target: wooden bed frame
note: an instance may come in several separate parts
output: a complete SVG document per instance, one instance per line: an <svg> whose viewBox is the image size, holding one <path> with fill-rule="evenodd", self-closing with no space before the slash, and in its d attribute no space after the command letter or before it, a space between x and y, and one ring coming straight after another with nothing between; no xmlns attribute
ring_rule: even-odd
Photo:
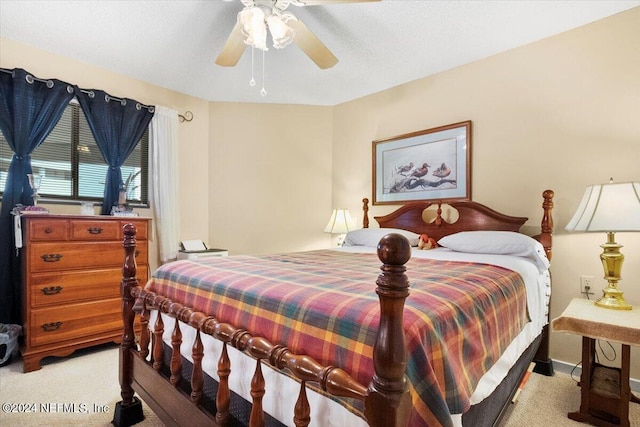
<svg viewBox="0 0 640 427"><path fill-rule="evenodd" d="M331 395L349 397L364 401L366 419L370 426L408 426L412 403L405 374L407 356L402 319L405 300L409 294L409 282L404 265L412 255L407 240L396 234L385 236L378 245L378 255L382 264L376 290L379 296L381 316L373 357L375 373L369 385L361 385L339 368L322 366L308 356L294 354L287 348L252 335L250 331L243 330L141 288L136 277L135 248L135 227L129 223L125 227L123 277L121 286L122 296L123 336L120 348L119 377L122 401L117 403L113 423L117 426L133 425L143 420L141 401L133 394L138 394L166 425L224 425L229 419L230 393L228 379L231 369L227 351L227 344L253 357L257 362L251 385L252 404L250 426L263 426L265 414L262 409L262 398L265 393L265 383L262 374L262 363L287 370L299 380L301 385L295 408L294 423L300 427L309 425L310 410L306 395L306 382L313 382ZM441 215L444 204L436 203L436 219L430 224L422 220L423 212L431 203L416 202L403 206L391 214L375 218L382 228L399 228L426 234L435 239L461 231L478 230L504 230L517 232L528 218L506 216L475 202L461 201L447 204L459 211L459 221L448 224ZM193 366L190 395L177 388L182 369L180 322L175 322L171 340L170 381L160 374L164 350L162 317L158 316L152 333L149 328L149 309L155 309L191 326L197 330L192 350ZM501 393L501 405L488 417L482 414L490 409L481 408L466 418L479 424L489 419L496 423L519 384L523 374L535 354L539 372L551 375L553 371L548 352L548 332L547 328L523 357L517 371ZM217 413L212 415L198 405L202 399L204 374L202 369L203 347L200 334L208 334L223 342L223 350L218 362L219 387L215 399ZM543 192L543 212L541 232L537 237L551 259L553 190ZM368 200L363 198L364 226L368 227ZM138 328L134 321L138 311L140 315L141 334L136 341L135 332ZM151 350L153 362L145 360Z"/></svg>

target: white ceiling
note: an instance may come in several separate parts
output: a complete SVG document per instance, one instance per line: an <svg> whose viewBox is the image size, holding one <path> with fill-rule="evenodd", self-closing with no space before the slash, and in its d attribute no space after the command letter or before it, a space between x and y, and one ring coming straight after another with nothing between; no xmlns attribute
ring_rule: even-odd
<svg viewBox="0 0 640 427"><path fill-rule="evenodd" d="M385 0L375 3L345 4L289 8L340 60L332 69L321 70L293 44L281 50L270 48L266 55L266 97L260 95L262 80L262 52L255 51L255 88L248 85L252 73L251 48L247 49L235 68L218 67L214 62L235 23L236 15L242 8L240 1L204 0L66 1L0 0L0 36L18 41L164 87L211 101L334 105L449 69L586 24L640 5L640 1L589 0L583 1L524 1L413 1Z"/></svg>

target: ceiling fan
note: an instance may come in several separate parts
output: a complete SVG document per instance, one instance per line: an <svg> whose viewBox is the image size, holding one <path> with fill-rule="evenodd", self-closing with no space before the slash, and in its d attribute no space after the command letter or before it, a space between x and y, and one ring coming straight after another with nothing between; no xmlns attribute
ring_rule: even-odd
<svg viewBox="0 0 640 427"><path fill-rule="evenodd" d="M326 69L335 65L339 61L328 48L297 18L291 13L286 11L290 4L297 6L310 6L343 3L377 2L381 0L240 0L245 7L238 14L236 23L220 54L215 61L218 65L230 67L235 66L244 52L247 45L263 50L267 50L267 33L270 33L275 48L282 48L293 42L311 59L322 69Z"/></svg>

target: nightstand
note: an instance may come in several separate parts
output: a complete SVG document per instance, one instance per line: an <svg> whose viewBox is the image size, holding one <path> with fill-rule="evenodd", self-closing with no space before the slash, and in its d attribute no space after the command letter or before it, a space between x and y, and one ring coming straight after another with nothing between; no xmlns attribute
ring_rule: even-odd
<svg viewBox="0 0 640 427"><path fill-rule="evenodd" d="M582 372L580 381L581 393L581 403L579 411L569 413L568 417L573 420L605 427L618 426L629 427L629 402L640 403L640 399L631 394L629 382L630 368L630 345L640 346L640 307L634 307L630 310L617 310L598 307L590 300L577 298L572 300L560 317L552 320L552 329L556 332L567 332L582 336ZM622 344L620 368L604 366L595 361L595 341L601 339Z"/></svg>

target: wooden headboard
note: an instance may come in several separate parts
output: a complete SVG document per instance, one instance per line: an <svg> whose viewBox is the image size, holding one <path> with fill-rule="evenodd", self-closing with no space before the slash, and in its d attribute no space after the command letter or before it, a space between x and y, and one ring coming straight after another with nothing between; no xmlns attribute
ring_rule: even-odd
<svg viewBox="0 0 640 427"><path fill-rule="evenodd" d="M444 236L463 231L489 230L518 232L528 218L505 215L477 202L469 201L454 201L450 202L411 202L400 207L395 211L387 215L374 217L381 228L394 228L406 230L421 234L426 234L437 241ZM543 212L540 235L532 236L542 243L549 259L551 258L553 220L551 214L554 192L546 189L543 193ZM456 210L459 217L457 221L449 223L442 211L450 207ZM367 228L369 224L368 213L368 204L369 200L365 198L363 202L363 227ZM422 215L429 206L433 217L432 222L425 222Z"/></svg>

